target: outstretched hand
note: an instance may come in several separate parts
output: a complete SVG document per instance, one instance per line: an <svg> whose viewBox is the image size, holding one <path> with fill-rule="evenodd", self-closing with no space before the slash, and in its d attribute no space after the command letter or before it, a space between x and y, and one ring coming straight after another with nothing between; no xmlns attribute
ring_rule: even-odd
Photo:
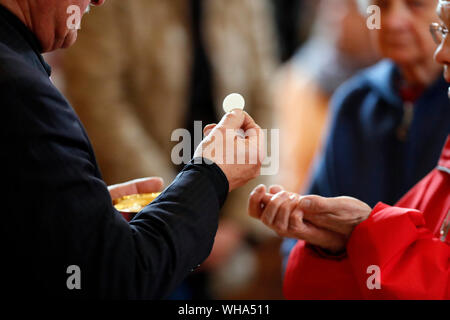
<svg viewBox="0 0 450 320"><path fill-rule="evenodd" d="M330 198L315 196L301 196L297 194L284 191L281 186L272 186L267 193L265 185L260 185L250 194L248 211L250 216L260 220L266 225L283 237L302 239L311 244L333 252L339 252L345 249L347 241L355 227L369 216L371 209L368 205L356 199L348 197Z"/></svg>
<svg viewBox="0 0 450 320"><path fill-rule="evenodd" d="M162 178L154 177L145 178L134 180L124 183L113 185L108 187L110 194L112 199L116 199L128 195L146 193L154 193L162 191L163 185L164 183Z"/></svg>

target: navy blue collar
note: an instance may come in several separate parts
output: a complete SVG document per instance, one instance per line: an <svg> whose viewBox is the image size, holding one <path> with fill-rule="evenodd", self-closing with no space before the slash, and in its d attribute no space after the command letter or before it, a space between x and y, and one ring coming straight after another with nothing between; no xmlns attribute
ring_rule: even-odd
<svg viewBox="0 0 450 320"><path fill-rule="evenodd" d="M386 59L369 68L367 73L365 73L366 78L374 89L378 91L381 96L392 106L402 109L403 107L403 101L400 95L399 84L401 80L401 75L399 69L391 60ZM447 90L448 86L441 72L440 74L436 79L423 93L415 103L423 103L432 96L447 95Z"/></svg>
<svg viewBox="0 0 450 320"><path fill-rule="evenodd" d="M40 63L49 77L51 74L51 68L45 61L41 54L42 49L39 41L32 31L16 16L7 9L0 4L0 42L3 43L16 52L27 59L36 60Z"/></svg>

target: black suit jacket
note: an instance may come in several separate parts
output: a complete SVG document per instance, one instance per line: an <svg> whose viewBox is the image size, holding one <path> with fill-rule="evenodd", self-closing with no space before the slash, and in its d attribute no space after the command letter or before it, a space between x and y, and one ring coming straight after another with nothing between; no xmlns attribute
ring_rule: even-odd
<svg viewBox="0 0 450 320"><path fill-rule="evenodd" d="M102 180L90 142L77 116L69 104L49 80L50 68L42 58L38 41L22 22L0 5L0 103L2 114L1 134L2 142L1 170L5 189L0 198L3 217L1 224L1 256L2 291L12 296L39 297L49 296L93 298L164 298L193 269L209 255L217 228L219 211L228 194L228 181L218 166L189 163L161 196L128 223L121 216L114 208L106 185ZM69 289L66 282L73 272L66 273L71 265L79 266L81 273L81 289Z"/></svg>

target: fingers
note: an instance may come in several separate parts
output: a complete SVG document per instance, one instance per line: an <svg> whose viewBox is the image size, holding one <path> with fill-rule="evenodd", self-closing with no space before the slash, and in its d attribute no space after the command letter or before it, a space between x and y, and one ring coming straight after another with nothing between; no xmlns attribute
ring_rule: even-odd
<svg viewBox="0 0 450 320"><path fill-rule="evenodd" d="M299 203L299 209L305 212L312 213L326 212L333 211L334 203L334 199L332 198L325 198L320 196L310 195L311 196L306 196L302 197Z"/></svg>
<svg viewBox="0 0 450 320"><path fill-rule="evenodd" d="M245 132L249 131L248 135L250 136L254 135L258 135L261 128L260 127L248 113L244 111L243 113L244 115L244 120L241 126L241 130L242 128ZM254 129L255 129L255 131L251 130Z"/></svg>
<svg viewBox="0 0 450 320"><path fill-rule="evenodd" d="M279 208L278 212L274 219L272 224L274 229L280 236L284 236L288 233L289 223L290 216L293 211L297 205L298 201L296 196L297 195L293 194L289 196L289 200L283 202Z"/></svg>
<svg viewBox="0 0 450 320"><path fill-rule="evenodd" d="M245 134L243 137L245 140L250 159L250 163L257 163L262 164L266 155L265 151L265 147L266 141L263 130L257 124L255 128L246 129ZM243 130L245 129L240 129Z"/></svg>
<svg viewBox="0 0 450 320"><path fill-rule="evenodd" d="M339 210L339 203L336 199L338 198L326 198L318 196L304 196L300 201L298 207L304 214L304 220L307 221L320 228L326 229L335 232L341 231L341 226L337 217L337 213Z"/></svg>
<svg viewBox="0 0 450 320"><path fill-rule="evenodd" d="M269 188L269 193L274 194L278 193L284 190L284 188L280 185L271 185Z"/></svg>
<svg viewBox="0 0 450 320"><path fill-rule="evenodd" d="M289 199L289 195L286 191L282 191L272 196L272 197L270 201L265 207L263 212L261 216L261 221L266 225L271 228L273 228L272 224L277 214L279 209L284 202Z"/></svg>
<svg viewBox="0 0 450 320"><path fill-rule="evenodd" d="M302 198L299 204L299 209L304 212L304 218L319 227L339 233L346 236L350 235L354 227L366 219L370 215L371 209L368 205L354 198L348 197L326 198L315 196L307 196Z"/></svg>
<svg viewBox="0 0 450 320"><path fill-rule="evenodd" d="M272 199L274 195L269 193L265 193L265 194L262 199L261 203L263 208L269 204L269 203Z"/></svg>
<svg viewBox="0 0 450 320"><path fill-rule="evenodd" d="M126 195L136 194L138 192L137 191L134 185L126 184L116 184L118 185L109 186L108 189L112 200L117 199L122 197Z"/></svg>
<svg viewBox="0 0 450 320"><path fill-rule="evenodd" d="M339 233L321 227L310 222L305 219L306 215L300 207L300 203L303 202L302 207L320 211L324 208L328 208L329 203L322 201L324 198L313 196L308 196L310 201L309 205L305 205L304 199L298 195L284 191L281 186L274 185L269 189L270 193L265 193L265 187L259 187L255 189L250 198L249 211L250 215L261 220L267 226L276 232L281 236L291 237L304 240L312 244L329 250L338 251L345 247L346 237ZM271 193L278 191L275 195Z"/></svg>
<svg viewBox="0 0 450 320"><path fill-rule="evenodd" d="M211 132L217 125L218 124L208 124L203 130L204 136L208 136Z"/></svg>
<svg viewBox="0 0 450 320"><path fill-rule="evenodd" d="M334 213L340 210L355 210L362 207L368 207L365 203L360 201L357 199L349 197L343 197L327 198L319 196L312 195L308 196L304 196L300 202L299 207L306 212L315 213L323 212L327 212Z"/></svg>
<svg viewBox="0 0 450 320"><path fill-rule="evenodd" d="M246 116L244 111L237 109L234 110L226 114L225 115L221 120L217 126L222 127L226 129L240 129L244 123Z"/></svg>
<svg viewBox="0 0 450 320"><path fill-rule="evenodd" d="M271 192L269 193L262 194L263 190L257 190L262 193L257 198L261 204L257 208L259 216L253 216L258 218L266 225L282 236L287 232L288 228L290 214L296 207L298 203L298 195L284 191L281 186L271 186ZM273 195L274 191L279 191L274 194Z"/></svg>
<svg viewBox="0 0 450 320"><path fill-rule="evenodd" d="M249 129L249 136L258 135L261 128L256 123L252 117L246 112L239 109L235 109L224 116L219 123L218 126L228 129L243 129L246 133ZM250 129L255 129L251 131Z"/></svg>
<svg viewBox="0 0 450 320"><path fill-rule="evenodd" d="M334 251L338 251L345 247L346 239L342 235L332 231L321 228L305 220L304 221L304 216L302 211L296 207L292 213L289 218L288 234L292 237L304 240L309 243L320 247Z"/></svg>
<svg viewBox="0 0 450 320"><path fill-rule="evenodd" d="M158 178L152 177L150 178L142 179L136 182L136 186L138 193L153 193L162 191L164 182L162 178Z"/></svg>
<svg viewBox="0 0 450 320"><path fill-rule="evenodd" d="M262 205L262 200L266 194L266 187L263 185L259 185L251 193L249 198L248 213L251 217L259 219L261 215L263 210Z"/></svg>
<svg viewBox="0 0 450 320"><path fill-rule="evenodd" d="M162 178L151 177L149 178L145 178L133 180L125 183L115 185L108 187L110 194L112 199L116 199L128 195L142 193L152 193L161 191L164 183Z"/></svg>

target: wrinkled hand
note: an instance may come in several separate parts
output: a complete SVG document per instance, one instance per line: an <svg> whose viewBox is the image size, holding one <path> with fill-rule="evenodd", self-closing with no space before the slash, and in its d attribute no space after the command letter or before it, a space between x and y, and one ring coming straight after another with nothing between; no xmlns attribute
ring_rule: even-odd
<svg viewBox="0 0 450 320"><path fill-rule="evenodd" d="M250 196L249 203L249 212L250 216L259 219L265 224L283 237L290 237L304 240L309 243L334 252L339 252L345 249L347 241L355 227L370 216L371 209L368 205L356 199L348 197L328 198L317 196L306 196L302 197L296 194L286 192L279 186L270 187L269 193L266 193L266 187L262 185L256 188Z"/></svg>
<svg viewBox="0 0 450 320"><path fill-rule="evenodd" d="M349 197L344 197L328 198L312 195L308 196L302 197L298 205L298 209L304 212L304 218L315 225L335 232L349 238L355 227L368 218L372 210L367 204L357 199Z"/></svg>
<svg viewBox="0 0 450 320"><path fill-rule="evenodd" d="M205 138L194 153L194 157L203 157L217 164L222 170L228 179L230 192L231 191L245 184L249 181L259 176L263 159L264 137L261 129L255 122L246 112L239 110L235 110L226 114L218 124L207 125L204 129ZM245 133L245 137L239 134L239 130Z"/></svg>
<svg viewBox="0 0 450 320"><path fill-rule="evenodd" d="M108 187L110 194L112 199L116 199L128 195L144 193L154 193L162 191L163 185L163 178L151 177L150 178L146 178L134 180L125 183L113 185Z"/></svg>
<svg viewBox="0 0 450 320"><path fill-rule="evenodd" d="M279 186L272 186L267 194L265 185L260 185L253 190L250 196L248 210L249 215L260 220L266 225L277 233L282 237L294 238L304 240L311 244L328 250L332 252L339 252L344 249L347 241L346 237L336 232L322 228L309 222L305 218L304 212L298 207L301 197L297 194L286 192Z"/></svg>

